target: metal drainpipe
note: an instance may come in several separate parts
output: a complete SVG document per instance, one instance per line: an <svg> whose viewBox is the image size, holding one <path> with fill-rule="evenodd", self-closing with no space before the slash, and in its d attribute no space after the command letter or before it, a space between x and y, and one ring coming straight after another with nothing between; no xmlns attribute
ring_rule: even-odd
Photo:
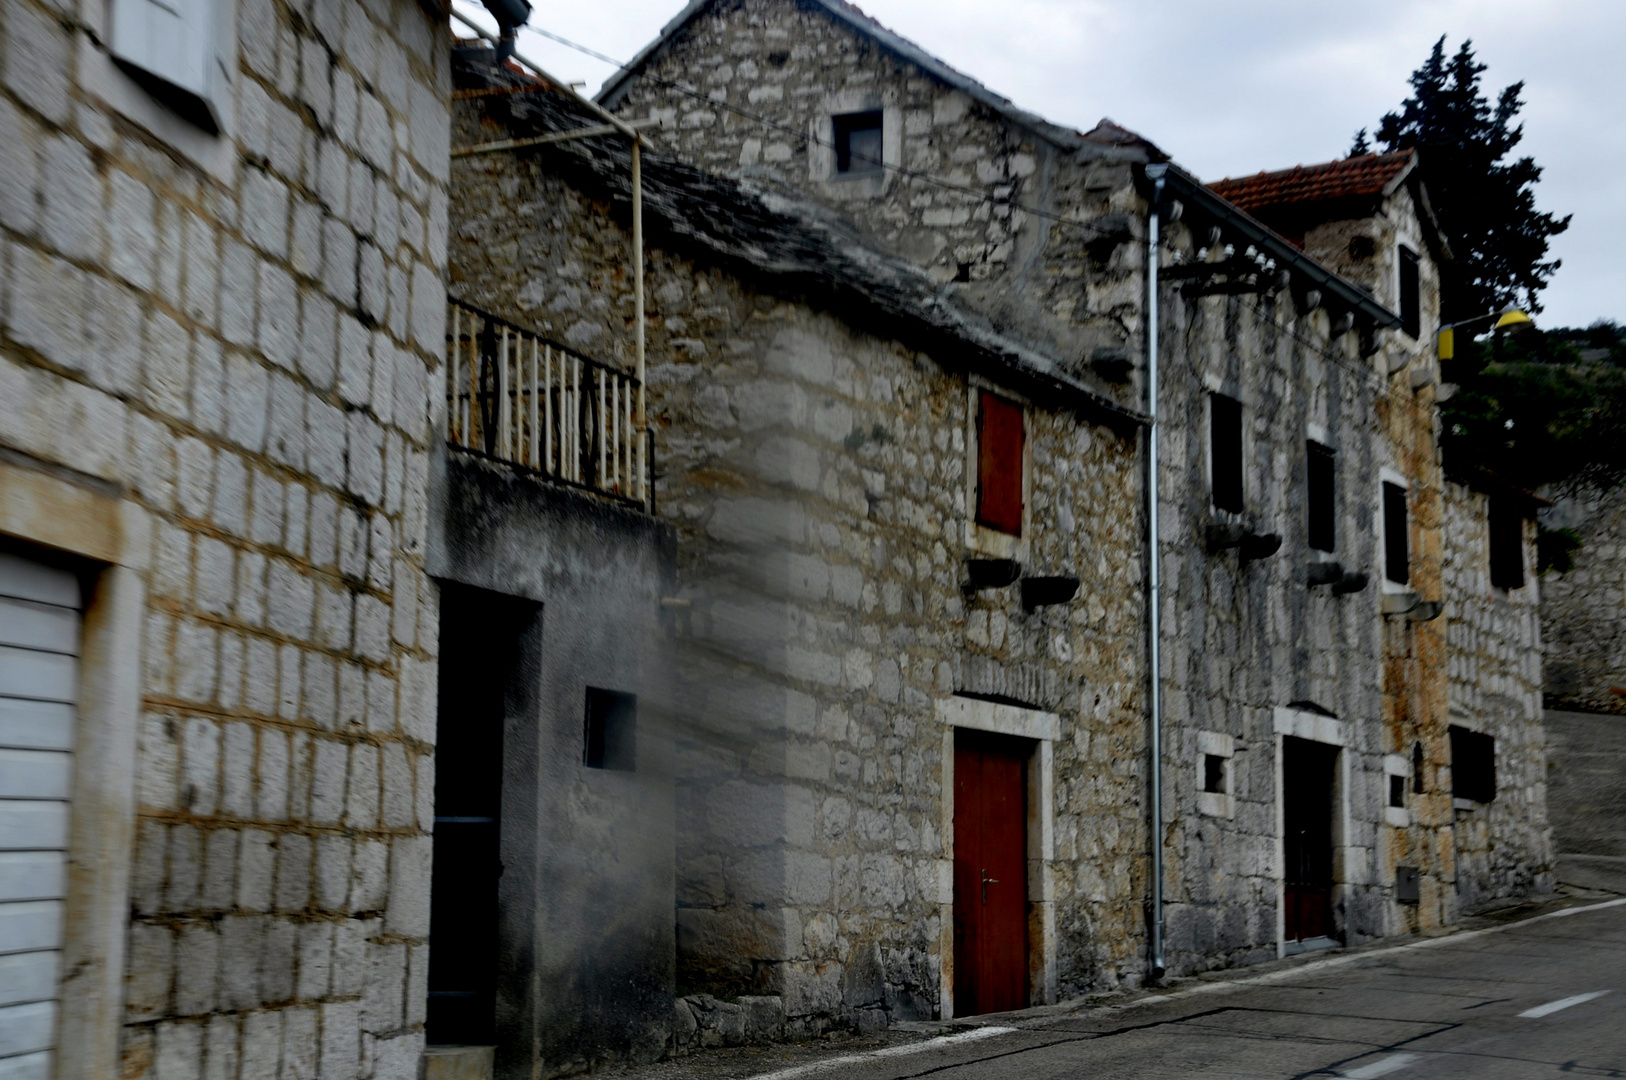
<svg viewBox="0 0 1626 1080"><path fill-rule="evenodd" d="M1152 847L1151 980L1160 980L1165 972L1163 920L1162 708L1160 668L1160 597L1159 472L1159 287L1159 208L1168 170L1167 164L1150 164L1145 171L1153 186L1148 225L1147 254L1147 306L1148 484L1148 604L1150 721L1151 815Z"/></svg>

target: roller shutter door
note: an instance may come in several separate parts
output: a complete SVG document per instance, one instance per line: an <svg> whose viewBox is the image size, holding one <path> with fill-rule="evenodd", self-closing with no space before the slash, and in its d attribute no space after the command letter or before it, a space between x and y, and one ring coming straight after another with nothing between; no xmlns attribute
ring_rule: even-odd
<svg viewBox="0 0 1626 1080"><path fill-rule="evenodd" d="M66 858L81 628L81 588L74 574L0 552L0 1080L49 1080L56 1031L66 876Z"/></svg>

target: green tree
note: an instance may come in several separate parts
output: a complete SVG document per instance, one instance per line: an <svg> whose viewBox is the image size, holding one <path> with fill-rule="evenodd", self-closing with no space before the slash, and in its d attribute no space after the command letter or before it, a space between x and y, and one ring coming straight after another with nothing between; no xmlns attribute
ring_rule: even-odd
<svg viewBox="0 0 1626 1080"><path fill-rule="evenodd" d="M1547 257L1550 239L1566 230L1571 219L1536 210L1534 190L1543 170L1528 156L1509 159L1523 138L1523 127L1513 123L1523 106L1521 81L1504 88L1493 105L1481 91L1481 76L1487 67L1476 60L1471 41L1465 41L1451 59L1445 57L1443 35L1435 44L1428 60L1409 77L1412 93L1397 110L1383 117L1374 138L1387 151L1416 148L1433 207L1455 253L1442 282L1442 322L1460 321L1515 304L1534 312L1540 310L1539 295L1561 262ZM1365 129L1356 136L1355 149L1367 147Z"/></svg>

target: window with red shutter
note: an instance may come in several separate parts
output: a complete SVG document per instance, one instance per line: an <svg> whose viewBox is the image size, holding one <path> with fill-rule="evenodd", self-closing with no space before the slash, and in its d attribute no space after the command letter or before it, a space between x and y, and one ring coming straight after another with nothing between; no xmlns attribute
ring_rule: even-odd
<svg viewBox="0 0 1626 1080"><path fill-rule="evenodd" d="M1021 536L1023 515L1023 468L1025 433L1023 407L988 391L980 391L977 421L978 443L978 478L976 520L982 526L1014 536Z"/></svg>

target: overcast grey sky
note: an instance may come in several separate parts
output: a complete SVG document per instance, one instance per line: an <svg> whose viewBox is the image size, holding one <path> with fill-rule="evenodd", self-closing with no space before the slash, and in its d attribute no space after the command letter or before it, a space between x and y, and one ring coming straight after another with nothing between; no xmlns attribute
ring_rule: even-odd
<svg viewBox="0 0 1626 1080"><path fill-rule="evenodd" d="M1473 38L1491 98L1510 81L1525 80L1525 151L1547 170L1536 194L1541 209L1575 215L1570 230L1553 244L1563 264L1544 296L1546 326L1583 325L1604 317L1626 322L1626 129L1626 4L1616 0L1373 0L1313 3L1280 0L859 0L864 11L1015 102L1056 122L1086 128L1106 116L1148 137L1201 177L1211 179L1342 157L1357 127L1372 127L1407 94L1407 77L1443 32L1452 51L1465 36ZM683 7L684 0L606 0L568 4L535 0L532 22L611 56L628 59ZM526 32L520 48L561 79L580 80L593 91L612 70L607 65ZM460 7L477 12L475 0L457 0Z"/></svg>

